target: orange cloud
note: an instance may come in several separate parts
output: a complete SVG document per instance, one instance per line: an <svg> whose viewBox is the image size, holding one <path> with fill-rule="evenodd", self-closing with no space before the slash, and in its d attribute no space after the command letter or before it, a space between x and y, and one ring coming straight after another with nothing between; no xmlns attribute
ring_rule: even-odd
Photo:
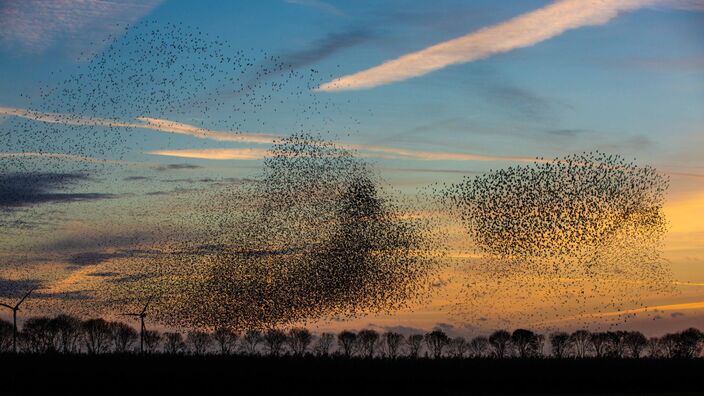
<svg viewBox="0 0 704 396"><path fill-rule="evenodd" d="M217 160L256 160L264 158L269 151L264 149L244 148L240 148L238 149L203 149L181 150L156 150L147 152L147 154L185 158Z"/></svg>

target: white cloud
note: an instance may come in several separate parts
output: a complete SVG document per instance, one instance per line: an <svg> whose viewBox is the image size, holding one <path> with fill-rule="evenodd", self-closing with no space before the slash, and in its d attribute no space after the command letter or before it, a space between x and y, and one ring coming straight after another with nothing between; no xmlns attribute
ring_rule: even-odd
<svg viewBox="0 0 704 396"><path fill-rule="evenodd" d="M375 67L335 79L320 86L319 91L337 91L365 89L413 78L453 65L475 61L500 53L531 46L561 34L566 31L581 27L605 24L620 13L650 6L666 6L696 10L704 8L703 0L560 0L534 11L523 14L504 22L486 27L461 37L434 45L419 51L404 55Z"/></svg>
<svg viewBox="0 0 704 396"><path fill-rule="evenodd" d="M106 38L117 33L127 25L133 23L148 13L162 1L160 0L134 0L118 1L96 0L23 0L19 1L4 1L0 3L0 44L6 47L19 49L29 53L40 53L56 45L66 46L75 51L95 51Z"/></svg>

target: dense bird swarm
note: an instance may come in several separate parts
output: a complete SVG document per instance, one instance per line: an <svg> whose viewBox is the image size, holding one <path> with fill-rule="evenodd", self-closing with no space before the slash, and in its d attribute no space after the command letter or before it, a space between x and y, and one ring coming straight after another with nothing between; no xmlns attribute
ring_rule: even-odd
<svg viewBox="0 0 704 396"><path fill-rule="evenodd" d="M561 311L562 315L580 315L587 312L606 313L644 304L644 298L666 290L671 284L669 269L659 250L668 225L661 209L669 181L650 166L639 166L619 156L593 152L522 166L513 166L464 180L443 190L443 197L463 223L480 257L470 268L471 280L467 286L466 302L472 302L491 293L494 305L522 299L519 304L538 305L553 302L542 309L529 308L523 320L539 322ZM613 314L614 320L621 320L630 314Z"/></svg>
<svg viewBox="0 0 704 396"><path fill-rule="evenodd" d="M131 280L103 290L102 300L109 304L122 304L120 296L146 296L154 293L153 314L160 322L173 326L204 327L264 328L309 320L350 317L364 313L393 311L426 297L438 263L432 252L432 235L425 222L404 217L404 208L387 194L368 165L345 150L306 135L295 135L275 145L266 159L260 176L249 183L226 188L213 195L187 224L198 224L203 233L192 233L190 239L173 245L169 254L159 254L141 262L136 260L130 270L121 264L120 273L125 276L135 275Z"/></svg>
<svg viewBox="0 0 704 396"><path fill-rule="evenodd" d="M443 247L429 221L408 216L409 205L393 198L367 164L352 153L326 141L300 133L341 127L332 98L312 92L326 77L300 63L300 57L271 55L261 51L236 49L228 43L181 24L159 24L147 21L125 30L77 72L40 90L25 118L11 116L0 127L0 223L6 238L0 251L12 253L16 243L43 226L51 230L82 217L65 214L56 203L122 199L116 219L135 229L134 235L85 235L101 243L71 256L67 263L78 275L51 274L46 290L36 292L37 308L78 313L123 312L138 309L153 295L149 317L172 326L253 328L274 326L324 318L350 317L360 313L393 311L411 305L429 294L436 276ZM628 163L619 157L593 153L494 171L443 190L455 221L462 220L481 258L461 261L466 281L457 309L465 318L484 319L487 313L502 326L507 321L528 325L545 319L642 306L645 297L664 291L671 279L659 251L666 224L661 208L668 182L653 169ZM298 133L274 145L258 177L244 180L166 179L164 174L189 164L151 165L123 161L127 155L153 145L151 134L177 131L137 127L151 119L186 120L235 134L241 130L270 133L273 112L285 113L285 133ZM114 169L128 166L130 187L169 184L171 191L121 191L128 179ZM38 282L8 282L13 295ZM96 192L88 187L98 179L113 190ZM207 141L191 137L190 149ZM141 193L152 200L129 201ZM27 275L23 263L15 272ZM69 241L66 250L82 241Z"/></svg>

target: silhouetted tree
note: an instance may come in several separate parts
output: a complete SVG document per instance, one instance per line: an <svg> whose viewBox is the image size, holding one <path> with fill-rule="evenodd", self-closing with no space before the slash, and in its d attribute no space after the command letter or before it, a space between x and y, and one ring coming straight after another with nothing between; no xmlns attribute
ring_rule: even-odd
<svg viewBox="0 0 704 396"><path fill-rule="evenodd" d="M201 355L206 354L212 342L211 334L203 331L192 331L187 334L186 344L190 347L191 352L196 355Z"/></svg>
<svg viewBox="0 0 704 396"><path fill-rule="evenodd" d="M222 355L227 355L231 354L234 350L238 337L237 333L227 328L223 327L218 327L211 336L217 345L219 350Z"/></svg>
<svg viewBox="0 0 704 396"><path fill-rule="evenodd" d="M81 321L77 318L69 315L61 314L51 320L51 326L56 333L56 350L57 350L63 353L77 353L80 347L79 343L81 336Z"/></svg>
<svg viewBox="0 0 704 396"><path fill-rule="evenodd" d="M138 332L130 326L121 322L110 322L109 324L113 342L115 352L120 353L125 353L131 350L131 346L138 340Z"/></svg>
<svg viewBox="0 0 704 396"><path fill-rule="evenodd" d="M494 332L489 336L488 340L493 352L493 356L500 359L506 357L510 354L510 344L511 334L507 331L503 330L499 330Z"/></svg>
<svg viewBox="0 0 704 396"><path fill-rule="evenodd" d="M695 328L690 328L681 332L676 334L676 357L691 358L700 356L702 348L702 344L704 343L704 333Z"/></svg>
<svg viewBox="0 0 704 396"><path fill-rule="evenodd" d="M390 332L385 332L382 336L384 352L386 356L392 359L398 358L400 348L404 341L404 338L402 334L396 332L388 331Z"/></svg>
<svg viewBox="0 0 704 396"><path fill-rule="evenodd" d="M264 333L263 338L263 342L269 355L272 356L279 356L282 352L285 344L287 340L286 334L282 331L278 329L269 329Z"/></svg>
<svg viewBox="0 0 704 396"><path fill-rule="evenodd" d="M609 345L609 351L608 355L612 357L621 358L625 356L626 350L626 338L627 332L623 331L609 331L607 333L609 340L608 347Z"/></svg>
<svg viewBox="0 0 704 396"><path fill-rule="evenodd" d="M647 339L641 332L635 331L630 331L625 334L624 338L624 342L632 358L640 358L643 351L647 344Z"/></svg>
<svg viewBox="0 0 704 396"><path fill-rule="evenodd" d="M565 332L557 332L550 334L549 338L551 346L552 355L556 358L563 358L569 356L571 347L571 339L569 334Z"/></svg>
<svg viewBox="0 0 704 396"><path fill-rule="evenodd" d="M166 332L163 334L164 346L164 352L168 354L180 354L186 349L186 345L181 334L177 332Z"/></svg>
<svg viewBox="0 0 704 396"><path fill-rule="evenodd" d="M441 357L444 349L449 344L450 340L446 333L439 329L437 329L430 332L425 335L425 341L427 346L433 357L437 359Z"/></svg>
<svg viewBox="0 0 704 396"><path fill-rule="evenodd" d="M605 356L609 353L610 347L610 337L608 333L602 332L599 332L590 334L589 341L591 347L594 352L595 356L600 358Z"/></svg>
<svg viewBox="0 0 704 396"><path fill-rule="evenodd" d="M377 344L379 340L379 333L374 330L369 329L365 329L360 331L357 335L357 344L360 350L361 355L368 358L373 358Z"/></svg>
<svg viewBox="0 0 704 396"><path fill-rule="evenodd" d="M319 356L328 356L332 347L333 343L335 339L335 335L331 333L323 332L318 338L317 342L315 343L314 350L315 354Z"/></svg>
<svg viewBox="0 0 704 396"><path fill-rule="evenodd" d="M645 351L649 358L658 358L662 356L662 352L661 341L658 337L649 337L645 347Z"/></svg>
<svg viewBox="0 0 704 396"><path fill-rule="evenodd" d="M351 357L353 353L355 346L357 338L357 334L353 332L345 330L341 332L337 335L337 340L339 349L343 353L345 357Z"/></svg>
<svg viewBox="0 0 704 396"><path fill-rule="evenodd" d="M516 329L511 336L511 343L514 347L520 358L524 358L539 355L542 349L542 336L535 333L529 330L523 329Z"/></svg>
<svg viewBox="0 0 704 396"><path fill-rule="evenodd" d="M111 328L106 320L99 318L97 319L89 319L83 322L82 321L83 338L86 349L89 354L100 354L109 351L111 347L112 337Z"/></svg>
<svg viewBox="0 0 704 396"><path fill-rule="evenodd" d="M570 342L573 347L576 357L583 358L587 356L589 346L591 342L591 335L589 331L581 329L583 330L578 330L572 333L570 337Z"/></svg>
<svg viewBox="0 0 704 396"><path fill-rule="evenodd" d="M420 334L412 334L407 338L406 342L407 348L408 346L409 357L414 358L418 358L420 354L420 351L422 347L424 336Z"/></svg>
<svg viewBox="0 0 704 396"><path fill-rule="evenodd" d="M464 337L456 337L451 339L448 345L448 351L450 355L454 358L463 358L466 354L468 350L468 344Z"/></svg>
<svg viewBox="0 0 704 396"><path fill-rule="evenodd" d="M162 338L161 334L155 330L146 330L144 333L144 351L147 353L152 353L156 352L158 348Z"/></svg>
<svg viewBox="0 0 704 396"><path fill-rule="evenodd" d="M477 336L472 339L469 343L469 352L472 357L484 357L489 349L489 341L487 337L483 336Z"/></svg>
<svg viewBox="0 0 704 396"><path fill-rule="evenodd" d="M23 342L25 350L32 353L44 353L53 352L55 349L56 332L51 327L51 319L47 317L31 317L25 321L20 336Z"/></svg>
<svg viewBox="0 0 704 396"><path fill-rule="evenodd" d="M677 353L678 341L678 337L676 334L668 333L660 338L660 342L661 350L665 357L671 358L676 357Z"/></svg>
<svg viewBox="0 0 704 396"><path fill-rule="evenodd" d="M299 356L303 356L306 352L309 346L313 340L313 336L309 330L304 328L294 328L289 330L287 340L290 348L294 355Z"/></svg>
<svg viewBox="0 0 704 396"><path fill-rule="evenodd" d="M257 347L262 341L262 335L260 331L255 329L251 329L246 331L242 338L241 342L241 346L245 352L249 355L253 355L257 354Z"/></svg>
<svg viewBox="0 0 704 396"><path fill-rule="evenodd" d="M13 325L9 322L2 319L0 319L0 353L8 352L12 350Z"/></svg>

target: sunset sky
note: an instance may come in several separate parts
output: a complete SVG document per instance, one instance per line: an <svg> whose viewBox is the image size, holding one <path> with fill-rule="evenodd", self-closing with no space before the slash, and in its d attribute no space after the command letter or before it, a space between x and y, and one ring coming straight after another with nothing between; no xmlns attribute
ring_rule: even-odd
<svg viewBox="0 0 704 396"><path fill-rule="evenodd" d="M0 2L0 173L0 193L9 196L22 187L21 201L0 197L0 255L0 300L10 300L31 285L42 284L42 292L28 308L41 312L43 299L64 298L100 286L101 276L130 258L127 252L155 239L151 235L186 226L188 214L197 209L204 192L226 183L241 183L256 174L274 139L306 131L334 141L371 162L392 190L415 199L433 183L450 183L493 169L595 150L621 155L641 165L651 165L671 178L665 209L670 225L663 252L672 269L673 290L668 294L648 295L638 290L640 303L623 307L634 316L625 324L654 334L703 324L704 315L704 0L421 1L246 0L238 1L24 1ZM254 63L266 66L266 56L274 56L308 79L284 84L274 93L261 88L251 94L265 101L240 106L241 97L231 96L205 82L192 105L177 109L133 105L120 112L60 101L45 92L62 88L114 45L150 39L124 29L142 24L155 28L178 25L182 35L203 34L255 59ZM437 282L437 292L429 302L402 312L315 323L318 329L360 328L366 326L430 329L437 325L461 333L477 333L500 327L602 325L617 313L571 309L573 301L539 297L550 288L548 280L536 280L530 298L510 287L479 301L465 301L460 286L471 273L475 254L461 225L446 219L439 222L450 242L449 265ZM74 174L72 180L9 179L21 171L47 172L58 171ZM113 126L124 132L118 140L109 137ZM50 196L68 186L72 195ZM131 71L138 60L121 58ZM552 314L533 315L525 310L541 310Z"/></svg>

